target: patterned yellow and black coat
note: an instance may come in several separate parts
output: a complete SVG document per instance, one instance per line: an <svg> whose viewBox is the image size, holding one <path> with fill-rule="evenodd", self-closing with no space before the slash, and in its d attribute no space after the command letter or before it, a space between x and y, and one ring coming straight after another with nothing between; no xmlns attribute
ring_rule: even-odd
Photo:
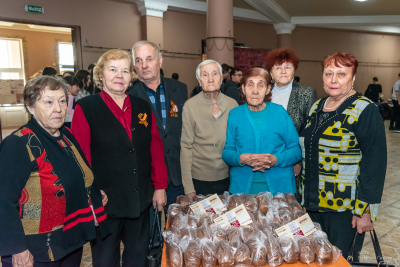
<svg viewBox="0 0 400 267"><path fill-rule="evenodd" d="M357 216L362 216L368 205L370 206L372 220L376 220L382 195L386 171L387 159L387 151L384 125L377 106L373 102L357 93L344 101L334 112L323 112L323 108L326 98L317 101L310 110L306 125L299 136L302 150L302 163L303 167L300 182L299 196L302 204L308 210L324 212L339 212L350 210Z"/></svg>

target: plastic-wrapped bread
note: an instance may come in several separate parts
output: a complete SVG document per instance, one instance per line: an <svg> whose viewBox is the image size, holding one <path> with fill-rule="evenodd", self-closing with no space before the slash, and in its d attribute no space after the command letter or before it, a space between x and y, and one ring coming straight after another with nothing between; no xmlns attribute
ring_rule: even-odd
<svg viewBox="0 0 400 267"><path fill-rule="evenodd" d="M195 240L198 239L197 236L197 229L191 228L187 226L185 227L184 227L180 229L181 236L182 240L185 236L187 237L191 240Z"/></svg>
<svg viewBox="0 0 400 267"><path fill-rule="evenodd" d="M201 263L202 256L201 255L201 248L199 242L196 240L189 240L189 238L185 236L182 240L180 245L183 251L185 267L200 267Z"/></svg>
<svg viewBox="0 0 400 267"><path fill-rule="evenodd" d="M217 248L215 244L211 240L205 239L201 239L203 240L200 240L202 256L202 267L217 267L217 253L216 255Z"/></svg>
<svg viewBox="0 0 400 267"><path fill-rule="evenodd" d="M190 207L191 204L186 204L188 205L182 206L182 209L183 213L184 213L188 215L195 215L195 214L191 208Z"/></svg>
<svg viewBox="0 0 400 267"><path fill-rule="evenodd" d="M292 201L297 201L296 198L292 193L288 192L284 194L285 199L288 204L294 202Z"/></svg>
<svg viewBox="0 0 400 267"><path fill-rule="evenodd" d="M230 267L234 266L234 256L233 256L231 247L228 241L224 240L223 241L219 241L217 244L217 253L218 266L221 267Z"/></svg>
<svg viewBox="0 0 400 267"><path fill-rule="evenodd" d="M285 210L280 210L278 213L283 225L287 224L294 220L294 217L292 212Z"/></svg>
<svg viewBox="0 0 400 267"><path fill-rule="evenodd" d="M215 242L226 240L226 230L223 228L219 226L221 225L216 224L212 224L210 227L210 228L212 235L212 240Z"/></svg>
<svg viewBox="0 0 400 267"><path fill-rule="evenodd" d="M202 226L197 228L196 230L197 238L200 239L208 239L212 240L212 234L210 229L208 225L207 224L203 224Z"/></svg>
<svg viewBox="0 0 400 267"><path fill-rule="evenodd" d="M272 195L268 192L270 194L264 193L260 193L255 196L256 199L258 203L259 211L264 215L266 215L267 214L269 210L270 202L272 199Z"/></svg>
<svg viewBox="0 0 400 267"><path fill-rule="evenodd" d="M264 241L257 237L256 238L252 238L248 240L245 244L247 245L249 249L251 254L252 262L253 266L265 266L267 263L267 251L265 246Z"/></svg>
<svg viewBox="0 0 400 267"><path fill-rule="evenodd" d="M188 220L187 225L192 228L198 228L200 225L200 216L194 215L188 215Z"/></svg>
<svg viewBox="0 0 400 267"><path fill-rule="evenodd" d="M254 196L252 195L246 194L242 194L242 201L248 213L258 212L258 203Z"/></svg>
<svg viewBox="0 0 400 267"><path fill-rule="evenodd" d="M253 222L257 225L261 225L266 224L268 223L266 218L260 211L256 211L258 212L250 213L250 216L252 216Z"/></svg>
<svg viewBox="0 0 400 267"><path fill-rule="evenodd" d="M283 256L284 261L289 264L293 264L298 262L300 258L300 255L298 247L296 242L294 239L286 237L287 236L280 236L278 239L281 249Z"/></svg>
<svg viewBox="0 0 400 267"><path fill-rule="evenodd" d="M179 214L174 215L171 217L169 217L169 225L177 228L180 229L187 226L188 218L188 216L183 213L179 213Z"/></svg>
<svg viewBox="0 0 400 267"><path fill-rule="evenodd" d="M302 207L299 202L295 201L294 201L289 204L289 205L291 209L292 212L301 211L302 211Z"/></svg>
<svg viewBox="0 0 400 267"><path fill-rule="evenodd" d="M200 216L199 227L200 227L205 224L207 224L209 226L213 224L213 218L211 214L208 213Z"/></svg>
<svg viewBox="0 0 400 267"><path fill-rule="evenodd" d="M166 244L166 256L167 266L170 267L182 267L184 266L183 257L183 252L181 247L180 246L180 240L175 237L172 237Z"/></svg>
<svg viewBox="0 0 400 267"><path fill-rule="evenodd" d="M276 232L276 229L281 228L279 227L283 226L277 223L269 223L267 224L271 231L271 232L275 238L278 238L278 236Z"/></svg>
<svg viewBox="0 0 400 267"><path fill-rule="evenodd" d="M294 213L294 219L297 219L305 215L306 213L304 211L300 210L296 211Z"/></svg>
<svg viewBox="0 0 400 267"><path fill-rule="evenodd" d="M316 254L310 240L307 237L303 236L294 236L294 240L297 242L299 250L300 256L300 262L305 263L309 265L310 263L314 262Z"/></svg>
<svg viewBox="0 0 400 267"><path fill-rule="evenodd" d="M203 195L200 194L193 197L193 202L198 202L204 200L206 197Z"/></svg>
<svg viewBox="0 0 400 267"><path fill-rule="evenodd" d="M279 212L277 211L272 210L274 209L270 209L267 214L266 217L266 221L267 219L268 224L275 223L282 225L283 222L280 216L279 217Z"/></svg>
<svg viewBox="0 0 400 267"><path fill-rule="evenodd" d="M168 208L167 214L168 218L168 219L175 215L180 214L182 211L182 206L179 204L171 204Z"/></svg>
<svg viewBox="0 0 400 267"><path fill-rule="evenodd" d="M313 222L316 229L320 231L322 231L322 228L320 224L316 222Z"/></svg>
<svg viewBox="0 0 400 267"><path fill-rule="evenodd" d="M278 193L273 196L273 200L279 202L283 202L287 203L286 200L286 199L283 193Z"/></svg>
<svg viewBox="0 0 400 267"><path fill-rule="evenodd" d="M285 202L278 202L278 211L282 210L286 210L287 211L292 212L292 210L290 206Z"/></svg>
<svg viewBox="0 0 400 267"><path fill-rule="evenodd" d="M185 206L190 204L191 202L190 198L188 196L184 195L181 195L177 197L176 203L182 205L180 206Z"/></svg>
<svg viewBox="0 0 400 267"><path fill-rule="evenodd" d="M231 241L235 238L233 237L238 236L240 242L241 241L242 241L241 233L241 229L237 227L231 226L229 226L226 232L227 237L228 241L232 242Z"/></svg>
<svg viewBox="0 0 400 267"><path fill-rule="evenodd" d="M162 233L164 240L166 243L170 242L170 240L175 236L179 241L181 238L181 234L179 229L175 227L171 226L169 228L164 230Z"/></svg>
<svg viewBox="0 0 400 267"><path fill-rule="evenodd" d="M261 224L263 225L257 225L257 229L262 233L264 234L266 238L267 238L272 235L270 227L266 224Z"/></svg>
<svg viewBox="0 0 400 267"><path fill-rule="evenodd" d="M311 240L314 250L316 254L315 261L318 265L325 265L330 264L335 262L339 259L340 255L341 254L339 249L329 243L327 236L324 232L318 230L318 231L314 232L311 238Z"/></svg>
<svg viewBox="0 0 400 267"><path fill-rule="evenodd" d="M239 229L241 229L242 239L245 244L249 239L253 238L256 238L257 234L257 232L255 228L248 226L244 226Z"/></svg>
<svg viewBox="0 0 400 267"><path fill-rule="evenodd" d="M240 241L239 236L235 236L231 242L230 243L233 252L235 265L237 267L250 267L252 266L251 255L250 251L247 245Z"/></svg>
<svg viewBox="0 0 400 267"><path fill-rule="evenodd" d="M284 262L283 257L280 246L278 241L274 236L270 235L269 237L264 240L264 243L267 251L267 255L268 263L271 267L275 267L280 265Z"/></svg>
<svg viewBox="0 0 400 267"><path fill-rule="evenodd" d="M238 193L237 195L230 195L228 199L228 208L227 206L228 211L229 211L237 207L242 204L243 204L243 202L241 197Z"/></svg>

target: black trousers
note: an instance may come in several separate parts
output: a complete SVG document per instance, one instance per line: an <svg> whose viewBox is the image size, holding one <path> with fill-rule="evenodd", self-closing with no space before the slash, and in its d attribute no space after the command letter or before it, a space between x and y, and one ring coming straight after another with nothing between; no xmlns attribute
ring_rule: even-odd
<svg viewBox="0 0 400 267"><path fill-rule="evenodd" d="M81 260L83 251L83 247L80 248L75 250L71 252L59 260L51 262L38 262L34 261L33 267L79 267L81 263ZM1 262L3 267L12 267L12 261L11 256L6 256L8 257L2 257L2 258Z"/></svg>
<svg viewBox="0 0 400 267"><path fill-rule="evenodd" d="M122 241L124 248L122 255L122 267L137 267L147 266L147 257L150 234L150 225L149 210L147 207L140 215L140 217L135 219L127 219L129 218L117 219L109 218L109 226L112 233L102 240L99 229L96 229L97 233L95 240L91 241L91 247L93 266L96 267L120 267L120 242Z"/></svg>
<svg viewBox="0 0 400 267"><path fill-rule="evenodd" d="M327 235L330 242L341 250L344 258L347 259L348 253L353 241L357 228L352 228L352 221L353 215L351 211L337 212L318 212L306 210L313 222L317 222L321 225L322 229ZM362 249L365 233L361 234L363 235L358 235L357 238L353 258L354 256L354 262L359 262L359 255Z"/></svg>
<svg viewBox="0 0 400 267"><path fill-rule="evenodd" d="M390 128L400 129L400 107L397 100L392 100L393 106L393 111L390 122Z"/></svg>
<svg viewBox="0 0 400 267"><path fill-rule="evenodd" d="M229 177L222 180L216 181L204 181L198 180L193 178L193 183L196 193L197 194L201 194L205 196L209 194L216 194L221 195L226 191L230 192L229 191L230 182L230 178Z"/></svg>

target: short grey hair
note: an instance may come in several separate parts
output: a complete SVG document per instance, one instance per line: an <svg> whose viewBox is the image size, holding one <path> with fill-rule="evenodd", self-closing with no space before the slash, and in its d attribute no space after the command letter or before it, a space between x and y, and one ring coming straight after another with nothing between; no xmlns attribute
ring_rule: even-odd
<svg viewBox="0 0 400 267"><path fill-rule="evenodd" d="M214 64L212 63L216 64L220 72L221 77L223 76L222 72L222 68L220 64L217 61L209 59L210 60L205 60L198 65L196 69L196 76L197 80L200 80L200 69L201 67L209 64Z"/></svg>
<svg viewBox="0 0 400 267"><path fill-rule="evenodd" d="M162 54L159 48L156 44L149 41L140 41L136 43L135 43L132 49L133 63L135 66L135 51L139 48L145 45L149 45L153 47L155 51L155 53L159 60L162 56Z"/></svg>

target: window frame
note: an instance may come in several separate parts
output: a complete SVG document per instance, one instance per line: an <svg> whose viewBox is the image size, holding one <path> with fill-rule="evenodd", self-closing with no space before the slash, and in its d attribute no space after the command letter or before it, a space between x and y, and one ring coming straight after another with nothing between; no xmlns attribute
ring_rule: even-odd
<svg viewBox="0 0 400 267"><path fill-rule="evenodd" d="M25 84L26 82L25 69L24 58L23 47L21 38L16 38L0 37L0 40L7 40L18 41L19 47L20 56L20 60L21 68L0 68L0 80L1 78L1 74L2 72L19 73L20 78L18 79L23 79ZM9 79L12 80L14 79Z"/></svg>

